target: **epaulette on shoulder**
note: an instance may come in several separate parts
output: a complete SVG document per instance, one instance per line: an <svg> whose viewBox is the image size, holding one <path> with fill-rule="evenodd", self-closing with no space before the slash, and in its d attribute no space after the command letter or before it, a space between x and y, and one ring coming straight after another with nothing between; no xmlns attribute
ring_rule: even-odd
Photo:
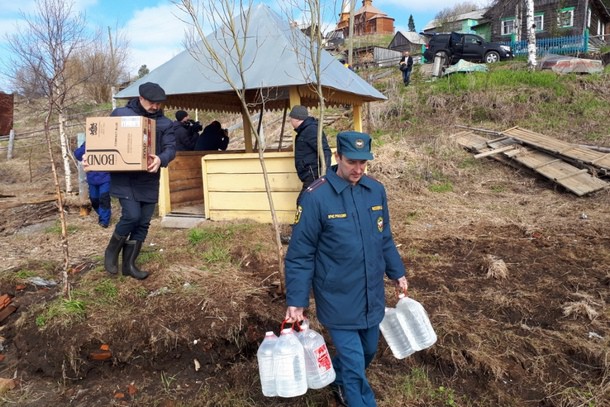
<svg viewBox="0 0 610 407"><path fill-rule="evenodd" d="M326 183L326 177L321 177L317 179L310 185L308 187L306 190L306 192L311 192L315 190L325 183Z"/></svg>

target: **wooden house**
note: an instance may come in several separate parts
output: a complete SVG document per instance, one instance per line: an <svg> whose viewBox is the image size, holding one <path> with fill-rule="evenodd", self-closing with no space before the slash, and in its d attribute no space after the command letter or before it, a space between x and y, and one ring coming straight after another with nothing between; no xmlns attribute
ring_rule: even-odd
<svg viewBox="0 0 610 407"><path fill-rule="evenodd" d="M189 206L189 214L212 220L249 219L262 222L271 222L271 207L268 190L279 221L285 223L293 222L297 196L302 186L296 174L293 150L266 149L260 152L253 141L250 117L256 113L261 119L270 112L282 117L282 135L287 112L293 105L302 105L313 108L318 106L317 85L309 39L297 28L282 19L266 5L260 3L236 17L231 28L237 30L235 38L244 41L233 47L227 47L227 37L221 29L206 37L208 47L201 44L179 54L117 94L117 98L126 99L138 96L138 88L141 83L154 82L162 86L168 97L166 106L181 109L241 115L243 124L244 148L239 150L180 152L167 168L162 168L159 207L159 216L184 214L183 207ZM322 68L319 79L326 106L352 106L353 130L361 131L364 103L387 99L382 94L327 52L322 50L320 64ZM221 61L229 61L221 70L212 56L210 47ZM245 98L245 105L229 82L239 84L238 88ZM263 173L268 174L269 188L265 185ZM241 71L239 63L247 69ZM198 213L191 212L194 205Z"/></svg>
<svg viewBox="0 0 610 407"><path fill-rule="evenodd" d="M446 18L441 20L435 19L428 22L422 31L427 34L438 32L453 32L451 31L462 33L475 33L475 31L471 28L478 25L485 19L485 15L488 10L486 7L483 9L475 10Z"/></svg>
<svg viewBox="0 0 610 407"><path fill-rule="evenodd" d="M610 14L607 3L602 0L534 0L534 22L536 26L536 37L540 39L583 35L587 31L589 36L603 40L607 43L610 25ZM526 39L527 35L526 28L526 9L522 1L516 0L502 0L494 3L485 14L485 18L489 21L492 41L518 41Z"/></svg>
<svg viewBox="0 0 610 407"><path fill-rule="evenodd" d="M422 48L427 44L426 37L415 32L409 32L397 31L393 38L388 46L388 49L401 52L408 51L413 55L423 54Z"/></svg>
<svg viewBox="0 0 610 407"><path fill-rule="evenodd" d="M359 36L377 34L394 34L394 22L395 20L372 5L373 0L362 0L362 7L354 12L354 25L353 36ZM349 21L351 2L356 0L344 0L341 14L335 31L342 31L345 39L349 37Z"/></svg>
<svg viewBox="0 0 610 407"><path fill-rule="evenodd" d="M8 135L13 128L13 124L14 100L14 94L7 94L0 91L0 136Z"/></svg>

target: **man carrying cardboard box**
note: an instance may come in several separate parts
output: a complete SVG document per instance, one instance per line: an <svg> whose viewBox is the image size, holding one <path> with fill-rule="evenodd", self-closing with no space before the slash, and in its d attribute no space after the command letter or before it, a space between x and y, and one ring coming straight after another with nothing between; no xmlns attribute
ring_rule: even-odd
<svg viewBox="0 0 610 407"><path fill-rule="evenodd" d="M150 154L146 171L111 172L111 195L118 198L122 209L120 220L116 225L114 232L106 249L104 262L106 270L112 274L118 273L118 256L122 249L123 255L122 274L138 279L145 279L149 274L139 269L135 263L147 234L159 195L160 178L159 167L166 167L175 157L176 153L174 132L171 120L165 117L161 108L162 104L167 98L164 90L156 83L146 82L139 86L139 98L132 98L125 107L117 108L112 112L110 116L142 116L156 120L156 133L155 154Z"/></svg>

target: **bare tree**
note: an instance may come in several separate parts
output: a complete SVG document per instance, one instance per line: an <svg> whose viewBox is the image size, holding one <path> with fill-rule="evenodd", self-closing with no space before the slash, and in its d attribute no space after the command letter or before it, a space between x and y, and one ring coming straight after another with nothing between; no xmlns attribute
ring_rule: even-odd
<svg viewBox="0 0 610 407"><path fill-rule="evenodd" d="M299 4L304 4L304 8L300 9L300 5L293 1L289 1L285 4L289 6L292 11L296 10L300 11L305 22L311 29L307 30L308 36L295 35L299 32L294 30L293 43L295 46L294 50L298 58L303 60L300 66L311 66L314 74L313 83L310 87L313 93L317 95L318 99L318 132L317 137L318 159L320 171L320 175L324 175L326 172L322 139L323 129L323 122L326 105L322 85L321 74L322 76L321 55L323 50L322 39L322 32L323 10L321 6L320 0L306 0ZM352 19L354 1L352 1L352 6L350 10L350 56L351 54L351 49L353 30L353 17ZM303 78L309 77L308 72L303 72ZM301 50L306 50L307 55L300 55ZM294 20L294 16L287 12L291 20ZM348 57L348 64L351 64ZM309 65L306 61L310 61Z"/></svg>
<svg viewBox="0 0 610 407"><path fill-rule="evenodd" d="M456 29L455 25L456 21L456 18L463 14L480 9L481 8L476 2L472 1L466 1L447 7L441 10L435 15L436 24L438 31L452 31Z"/></svg>
<svg viewBox="0 0 610 407"><path fill-rule="evenodd" d="M7 36L10 50L15 57L12 62L13 70L12 79L16 86L34 88L46 101L46 112L44 118L44 130L55 186L62 232L61 237L64 255L63 282L64 294L70 296L68 276L69 258L67 231L62 192L54 158L51 139L51 122L56 114L59 127L59 137L64 168L66 191L71 193L71 153L64 129L66 107L73 102L76 89L87 77L74 77L76 55L88 46L84 17L73 12L71 3L61 0L37 0L35 13L31 15L23 14L25 25ZM18 83L23 79L26 83Z"/></svg>
<svg viewBox="0 0 610 407"><path fill-rule="evenodd" d="M195 2L191 0L176 0L176 4L186 15L186 22L193 28L186 40L186 45L193 58L216 73L218 77L232 88L240 100L243 119L255 137L258 147L259 160L263 174L264 182L270 208L275 235L278 254L278 266L280 273L280 291L284 291L283 285L284 275L283 252L280 237L280 226L275 209L272 197L268 173L264 158L264 142L252 120L246 96L246 82L245 75L249 67L244 58L247 45L256 47L254 43L247 44L246 34L250 21L250 13L253 3L249 0L245 3L240 1L236 4L234 0L204 0ZM209 37L205 35L204 27L210 28L213 32ZM264 109L265 95L259 95L262 102L261 112Z"/></svg>
<svg viewBox="0 0 610 407"><path fill-rule="evenodd" d="M81 62L82 76L88 76L87 81L83 84L85 96L93 100L98 103L110 102L112 97L112 87L116 86L123 80L127 80L127 70L126 66L128 54L128 42L124 36L115 30L115 36L109 26L107 28L107 36L101 28L97 33L91 46L78 56Z"/></svg>

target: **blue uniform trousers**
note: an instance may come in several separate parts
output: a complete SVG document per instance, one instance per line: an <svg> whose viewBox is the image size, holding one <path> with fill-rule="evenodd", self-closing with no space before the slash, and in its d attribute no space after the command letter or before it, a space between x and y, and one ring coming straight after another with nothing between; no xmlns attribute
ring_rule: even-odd
<svg viewBox="0 0 610 407"><path fill-rule="evenodd" d="M146 238L150 224L151 219L154 213L156 202L140 202L124 198L119 199L122 210L121 217L115 228L115 232L120 236L128 236L128 240L142 241L143 242Z"/></svg>
<svg viewBox="0 0 610 407"><path fill-rule="evenodd" d="M108 226L111 219L111 209L110 186L110 182L106 182L99 185L88 184L90 200L93 208L98 215L98 222L102 225Z"/></svg>
<svg viewBox="0 0 610 407"><path fill-rule="evenodd" d="M337 353L333 360L333 366L336 372L336 377L335 384L342 385L349 407L373 407L377 406L373 392L366 378L365 371L373 359L377 349L379 337L379 326L377 325L368 329L354 330L328 329Z"/></svg>

